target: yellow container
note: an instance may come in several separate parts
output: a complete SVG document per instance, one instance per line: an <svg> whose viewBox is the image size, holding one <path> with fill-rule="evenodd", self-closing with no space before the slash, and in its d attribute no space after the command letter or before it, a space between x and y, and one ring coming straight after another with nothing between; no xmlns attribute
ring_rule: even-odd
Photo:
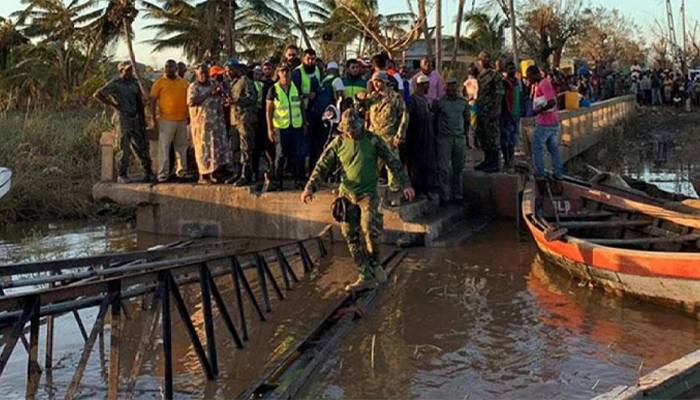
<svg viewBox="0 0 700 400"><path fill-rule="evenodd" d="M575 110L579 109L579 105L580 99L581 98L580 94L574 91L566 91L564 94L564 98L565 108L568 110Z"/></svg>
<svg viewBox="0 0 700 400"><path fill-rule="evenodd" d="M525 59L527 60L522 60L520 64L522 76L523 76L524 79L527 75L526 74L526 72L529 66L535 65L535 61L531 59Z"/></svg>

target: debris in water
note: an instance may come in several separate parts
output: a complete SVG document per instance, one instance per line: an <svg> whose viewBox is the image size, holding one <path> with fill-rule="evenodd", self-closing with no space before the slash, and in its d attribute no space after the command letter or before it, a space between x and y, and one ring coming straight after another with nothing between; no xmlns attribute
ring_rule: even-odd
<svg viewBox="0 0 700 400"><path fill-rule="evenodd" d="M374 369L375 361L375 345L376 335L372 335L371 346L371 355L370 359L371 365L371 369Z"/></svg>
<svg viewBox="0 0 700 400"><path fill-rule="evenodd" d="M644 364L644 360L643 358L638 368L638 374L641 375L641 372Z"/></svg>
<svg viewBox="0 0 700 400"><path fill-rule="evenodd" d="M600 381L600 379L597 379L595 383L591 389L591 390L595 390L598 385Z"/></svg>

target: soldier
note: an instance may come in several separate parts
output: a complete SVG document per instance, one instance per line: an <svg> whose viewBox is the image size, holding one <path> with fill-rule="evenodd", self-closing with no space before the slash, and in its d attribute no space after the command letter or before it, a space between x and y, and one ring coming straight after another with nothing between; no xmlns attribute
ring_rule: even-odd
<svg viewBox="0 0 700 400"><path fill-rule="evenodd" d="M324 180L327 174L340 166L341 172L341 183L339 189L340 200L346 203L345 215L341 217L341 230L348 244L349 251L359 271L359 276L356 282L345 287L349 291L358 291L372 287L386 280L386 274L380 264L379 243L383 222L379 207L379 200L376 193L378 179L377 162L382 159L396 176L397 183L403 188L403 194L408 201L412 201L415 195L397 157L384 141L364 130L362 119L353 108L343 111L342 119L337 129L343 134L337 137L327 146L315 167L301 196L301 202L307 203L313 200L313 194Z"/></svg>
<svg viewBox="0 0 700 400"><path fill-rule="evenodd" d="M117 167L118 183L129 183L128 173L129 161L129 148L138 158L144 171L143 182L153 182L155 178L152 172L151 158L149 152L149 145L146 135L145 113L143 97L138 83L133 74L133 68L130 62L120 62L118 66L119 77L111 81L95 92L94 98L104 104L113 108L117 117L117 149L115 157Z"/></svg>
<svg viewBox="0 0 700 400"><path fill-rule="evenodd" d="M251 166L255 139L255 129L254 124L257 117L257 96L255 86L252 80L245 75L245 66L241 64L234 58L228 60L226 65L231 84L230 100L231 102L231 120L232 134L239 138L241 161L241 173L239 179L234 182L234 186L244 186L253 183Z"/></svg>
<svg viewBox="0 0 700 400"><path fill-rule="evenodd" d="M435 109L438 131L437 136L438 174L440 193L440 203L444 206L450 201L460 205L463 199L463 170L465 165L466 149L466 132L468 128L470 112L467 100L458 95L458 86L455 78L447 79L445 96L437 102Z"/></svg>
<svg viewBox="0 0 700 400"><path fill-rule="evenodd" d="M483 162L475 167L475 169L490 173L497 172L500 170L499 151L499 143L500 139L499 126L502 99L505 91L502 80L501 75L492 68L489 54L483 51L478 56L479 75L478 78L477 119L476 135L484 154L485 158Z"/></svg>
<svg viewBox="0 0 700 400"><path fill-rule="evenodd" d="M364 105L367 109L368 120L367 124L369 131L383 139L394 156L399 159L398 147L404 141L409 118L404 101L398 93L390 89L389 84L389 78L386 72L381 71L373 73L371 81L374 91L370 96L363 101ZM387 173L388 179L388 184L391 191L395 192L399 191L400 187L396 179L394 172L390 168ZM359 99L363 97L364 93L359 93Z"/></svg>

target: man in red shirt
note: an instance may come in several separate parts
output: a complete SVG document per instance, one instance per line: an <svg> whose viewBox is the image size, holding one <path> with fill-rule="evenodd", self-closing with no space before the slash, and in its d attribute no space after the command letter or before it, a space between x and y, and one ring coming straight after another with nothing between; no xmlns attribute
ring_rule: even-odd
<svg viewBox="0 0 700 400"><path fill-rule="evenodd" d="M563 168L559 148L560 125L556 94L551 82L547 79L543 79L539 68L535 66L530 66L527 70L527 78L533 87L534 94L533 101L533 106L535 118L535 128L532 146L533 160L535 171L535 176L539 178L544 177L545 173L543 157L545 145L550 154L552 162L552 166L555 179L560 179L563 174Z"/></svg>

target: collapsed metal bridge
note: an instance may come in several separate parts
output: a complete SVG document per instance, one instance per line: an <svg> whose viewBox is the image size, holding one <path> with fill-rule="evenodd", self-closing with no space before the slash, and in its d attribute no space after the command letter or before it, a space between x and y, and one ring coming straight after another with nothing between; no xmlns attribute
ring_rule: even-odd
<svg viewBox="0 0 700 400"><path fill-rule="evenodd" d="M121 392L126 399L133 398L136 383L147 355L156 347L153 340L160 324L162 331L163 378L163 394L166 399L173 398L172 310L177 314L196 354L200 366L207 379L215 379L219 371L215 335L213 305L217 308L227 333L238 348L244 347L249 335L250 317L245 308L251 308L256 319L266 321L265 314L272 311L271 291L280 301L285 298L284 289L288 290L299 281L299 275L313 270L327 254L323 239L332 232L327 228L319 236L250 252L243 252L233 242L219 241L211 243L187 242L170 245L160 249L35 263L26 263L0 266L0 330L2 337L0 359L0 379L19 341L27 354L27 375L25 397L35 399L42 373L49 374L54 365L54 319L61 315L72 314L84 341L83 349L64 398L72 399L77 396L88 361L97 339L103 340L106 322L109 316L109 362L107 384L107 399L117 399ZM126 301L139 301L144 313L138 345L133 355L133 363L124 382L120 377L120 357L124 318L128 316L130 303ZM195 288L201 296L206 348L196 330L180 288L186 285ZM228 309L216 280L229 276L233 284L237 319ZM78 310L98 307L97 317L92 327L87 330ZM45 357L42 368L39 358L40 330L43 325L45 336ZM245 270L256 275L252 280L246 277Z"/></svg>

